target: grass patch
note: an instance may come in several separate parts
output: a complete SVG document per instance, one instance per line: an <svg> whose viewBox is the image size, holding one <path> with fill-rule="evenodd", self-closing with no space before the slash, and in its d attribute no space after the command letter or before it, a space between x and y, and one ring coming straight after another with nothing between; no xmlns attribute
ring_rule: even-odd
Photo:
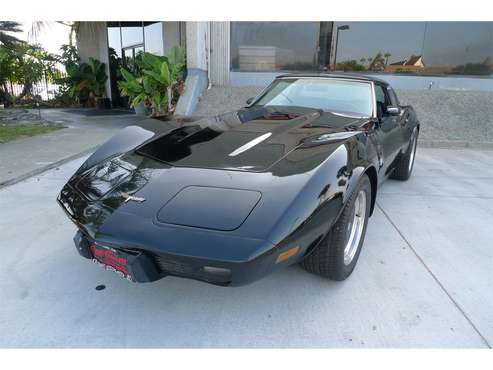
<svg viewBox="0 0 493 370"><path fill-rule="evenodd" d="M50 132L63 128L61 125L57 126L38 124L16 124L14 125L0 125L0 143L5 143L9 141L16 140L22 138L29 137Z"/></svg>

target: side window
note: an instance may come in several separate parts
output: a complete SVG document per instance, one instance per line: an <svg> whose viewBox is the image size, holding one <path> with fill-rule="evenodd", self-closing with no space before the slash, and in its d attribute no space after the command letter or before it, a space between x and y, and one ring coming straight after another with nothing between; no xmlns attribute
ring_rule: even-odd
<svg viewBox="0 0 493 370"><path fill-rule="evenodd" d="M389 94L392 106L399 106L400 104L396 94L395 95L395 91L390 87L387 88Z"/></svg>
<svg viewBox="0 0 493 370"><path fill-rule="evenodd" d="M391 105L391 102L386 88L379 84L375 84L375 90L377 109L377 116L380 117L385 116L387 115L386 108L387 106Z"/></svg>
<svg viewBox="0 0 493 370"><path fill-rule="evenodd" d="M383 104L384 107L386 104L386 95L381 85L375 85L376 102L379 103Z"/></svg>

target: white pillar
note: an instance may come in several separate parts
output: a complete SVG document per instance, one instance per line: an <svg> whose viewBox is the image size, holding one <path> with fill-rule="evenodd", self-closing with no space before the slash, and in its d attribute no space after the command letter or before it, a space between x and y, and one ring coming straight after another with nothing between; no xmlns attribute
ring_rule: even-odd
<svg viewBox="0 0 493 370"><path fill-rule="evenodd" d="M192 115L196 105L209 82L208 75L208 67L209 63L208 59L209 49L209 22L186 22L186 39L187 61L187 78L185 82L185 86L184 93L180 96L175 113L178 115L188 116Z"/></svg>
<svg viewBox="0 0 493 370"><path fill-rule="evenodd" d="M230 61L230 22L211 22L211 46L210 74L211 85L222 86L229 85Z"/></svg>
<svg viewBox="0 0 493 370"><path fill-rule="evenodd" d="M105 63L105 71L108 78L105 84L106 96L111 98L111 91L108 48L107 29L106 22L81 22L78 30L76 44L79 55L82 62L86 62L91 57L99 60L100 62Z"/></svg>

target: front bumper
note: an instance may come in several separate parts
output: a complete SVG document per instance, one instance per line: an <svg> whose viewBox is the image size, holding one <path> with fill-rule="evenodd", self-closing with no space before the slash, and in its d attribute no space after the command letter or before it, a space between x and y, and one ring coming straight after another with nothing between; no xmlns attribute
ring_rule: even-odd
<svg viewBox="0 0 493 370"><path fill-rule="evenodd" d="M294 245L274 245L266 240L245 238L222 232L211 232L193 228L172 227L158 224L149 219L126 212L119 212L116 218L114 214L106 213L102 206L89 201L67 184L62 190L57 199L59 204L69 218L75 223L79 230L74 238L75 245L80 255L94 261L90 246L96 244L101 247L110 248L125 255L132 280L136 282L151 282L169 275L198 280L213 284L225 286L236 286L248 284L301 259L302 252L286 261L278 262L276 258Z"/></svg>
<svg viewBox="0 0 493 370"><path fill-rule="evenodd" d="M119 253L125 256L126 262L126 272L124 277L135 282L148 282L157 280L162 277L161 272L157 269L155 264L151 257L144 253L137 251L118 250ZM74 237L74 242L79 253L82 257L98 262L91 250L91 245L96 244L78 231ZM119 272L113 268L112 268L115 272Z"/></svg>
<svg viewBox="0 0 493 370"><path fill-rule="evenodd" d="M227 286L238 286L248 284L261 278L280 268L285 267L287 263L276 263L276 257L278 253L271 250L247 262L237 262L210 260L202 258L167 254L146 250L130 249L112 244L105 243L103 246L117 251L125 255L128 261L128 270L133 282L150 282L158 280L169 275L197 280L216 285ZM80 255L88 259L95 260L90 248L93 243L100 244L78 231L74 238L75 245Z"/></svg>

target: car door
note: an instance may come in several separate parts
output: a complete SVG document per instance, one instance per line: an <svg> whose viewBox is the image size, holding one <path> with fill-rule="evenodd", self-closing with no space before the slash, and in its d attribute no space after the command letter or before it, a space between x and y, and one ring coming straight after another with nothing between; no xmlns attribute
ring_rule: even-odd
<svg viewBox="0 0 493 370"><path fill-rule="evenodd" d="M409 108L405 106L401 106L397 96L392 88L388 85L387 90L392 106L399 107L400 109L400 113L398 117L396 117L400 131L400 136L399 134L400 142L400 152L405 151L407 148L409 143L413 128L412 119Z"/></svg>
<svg viewBox="0 0 493 370"><path fill-rule="evenodd" d="M402 138L399 121L400 116L387 114L386 107L393 105L386 87L383 84L375 83L375 94L377 106L379 125L376 133L382 148L382 153L383 159L381 162L381 170L383 170L386 175L390 169L395 159L399 152L402 145Z"/></svg>

